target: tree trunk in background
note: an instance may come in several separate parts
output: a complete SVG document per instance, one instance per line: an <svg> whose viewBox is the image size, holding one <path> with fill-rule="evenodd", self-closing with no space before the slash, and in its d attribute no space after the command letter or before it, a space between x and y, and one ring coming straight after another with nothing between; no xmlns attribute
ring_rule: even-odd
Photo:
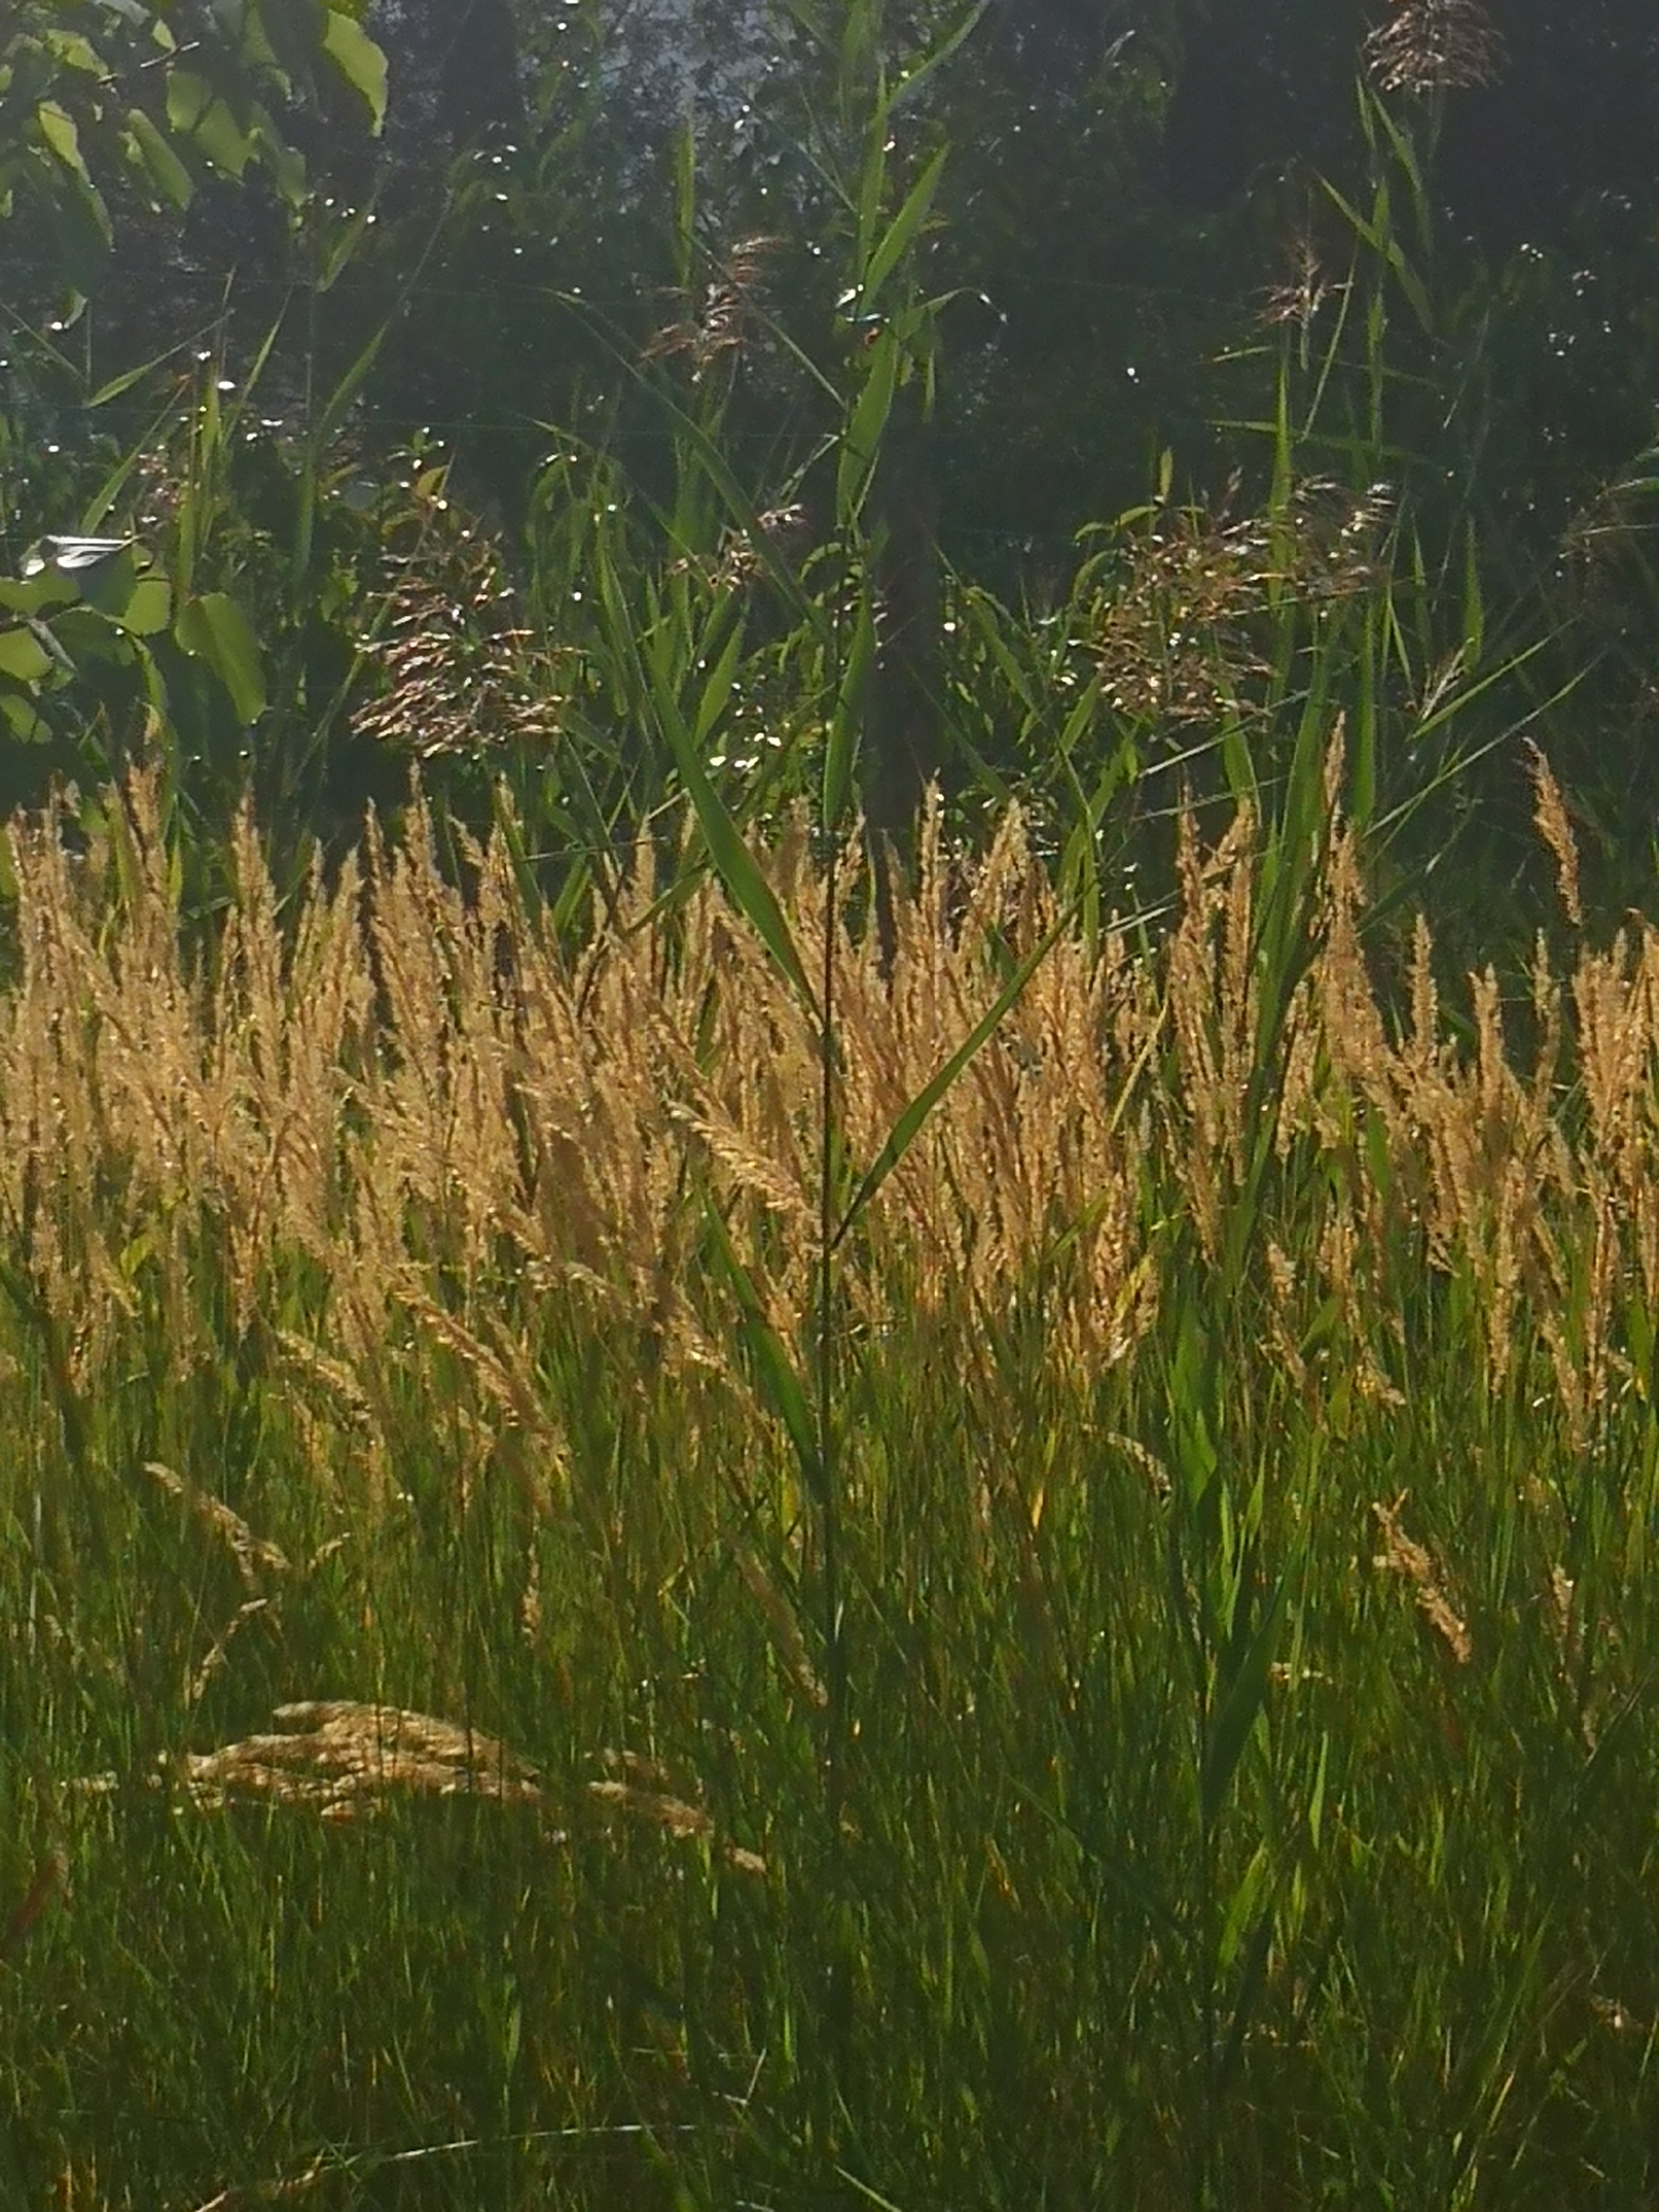
<svg viewBox="0 0 1659 2212"><path fill-rule="evenodd" d="M387 143L392 196L398 198L405 170L412 173L417 191L441 175L445 162L471 145L522 137L526 120L514 12L508 0L375 0L367 26L387 52L390 78Z"/></svg>
<svg viewBox="0 0 1659 2212"><path fill-rule="evenodd" d="M927 786L944 769L942 696L942 585L938 537L939 497L933 428L922 414L921 386L915 381L897 392L883 444L874 489L874 508L878 543L874 579L880 635L866 707L863 748L865 811L868 830L878 849L884 844L904 872L912 855L917 817Z"/></svg>

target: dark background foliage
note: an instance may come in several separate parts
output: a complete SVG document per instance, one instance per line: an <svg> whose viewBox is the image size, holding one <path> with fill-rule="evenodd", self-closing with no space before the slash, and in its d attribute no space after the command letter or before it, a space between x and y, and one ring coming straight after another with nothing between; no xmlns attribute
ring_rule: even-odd
<svg viewBox="0 0 1659 2212"><path fill-rule="evenodd" d="M821 528L825 478L805 464L836 425L824 394L857 358L838 316L861 149L834 8L375 0L363 17L390 64L386 130L371 139L356 89L324 69L295 83L283 128L308 164L302 195L257 161L238 183L203 166L183 212L111 175L107 253L30 219L22 198L0 231L10 482L0 514L0 568L66 520L150 419L153 384L86 403L145 360L180 378L201 355L233 384L274 334L258 404L267 425L295 424L345 380L353 397L337 429L376 481L413 438L453 458L452 487L502 536L510 572L558 437L605 451L647 498L672 504L677 447L649 374L654 341L720 296L737 254L745 270L741 333L691 379L757 509L799 497ZM1334 299L1353 275L1354 226L1375 161L1360 97L1365 41L1391 11L1329 0L992 0L891 121L894 175L913 179L937 145L951 152L915 272L933 296L932 400L906 448L902 505L957 574L1038 611L1064 597L1078 561L1076 532L1141 501L1169 456L1173 495L1250 502L1267 483L1275 359L1262 320L1277 286ZM1644 511L1659 356L1656 285L1659 33L1646 0L1513 0L1492 82L1424 93L1412 105L1427 182L1421 208L1390 210L1434 302L1426 322L1389 301L1386 336L1352 331L1332 385L1357 422L1385 347L1388 425L1331 444L1327 471L1358 496L1378 467L1421 520L1427 560L1455 565L1476 530L1485 606L1551 645L1529 672L1540 699L1570 679L1581 705L1563 763L1607 837L1649 806L1647 634L1656 607ZM933 0L887 9L880 35L893 84L966 19ZM676 193L676 148L689 118L697 143L695 211Z"/></svg>
<svg viewBox="0 0 1659 2212"><path fill-rule="evenodd" d="M1353 87L1363 36L1385 10L1328 0L994 0L908 123L953 149L935 254L945 283L975 288L948 325L946 511L964 529L1055 539L1143 486L1148 447L1173 436L1201 458L1207 408L1201 354L1285 269L1325 176L1351 185L1363 156ZM371 146L344 88L329 84L295 132L326 197L376 199L378 240L328 301L321 336L345 355L393 298L416 258L429 253L363 404L394 435L434 416L507 498L521 489L514 429L554 413L596 357L552 292L579 292L629 338L647 334L670 274L665 174L682 97L696 89L709 240L798 218L805 243L824 205L812 126L824 118L825 57L787 14L762 37L739 10L514 5L514 0L374 0L366 20L391 62L386 131ZM1524 301L1506 374L1577 488L1643 441L1654 343L1646 303L1659 163L1659 28L1642 0L1522 0L1504 13L1504 67L1496 82L1443 97L1433 169L1449 283L1479 286L1484 308ZM91 338L99 372L115 373L228 303L252 336L307 268L265 181L205 189L178 231L119 210L118 241L94 294ZM0 232L0 286L13 313L46 315L58 277L51 240L18 220ZM890 11L887 36L897 67L948 19L935 4ZM779 316L805 329L827 306L804 254Z"/></svg>

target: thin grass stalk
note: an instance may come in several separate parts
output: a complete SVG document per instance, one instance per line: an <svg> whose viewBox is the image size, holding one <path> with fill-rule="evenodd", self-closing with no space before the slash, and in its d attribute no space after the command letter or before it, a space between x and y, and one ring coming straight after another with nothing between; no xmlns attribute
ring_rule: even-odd
<svg viewBox="0 0 1659 2212"><path fill-rule="evenodd" d="M825 1690L823 1713L823 1793L830 1880L836 1917L833 1950L829 1963L828 2027L839 2074L850 2058L852 1961L846 1953L842 1917L845 1904L846 1857L843 1828L848 1719L849 1667L842 1591L841 1474L836 1401L838 1337L837 1318L836 1164L840 1150L836 1098L839 836L833 824L826 838L820 1044L817 1331L817 1460Z"/></svg>

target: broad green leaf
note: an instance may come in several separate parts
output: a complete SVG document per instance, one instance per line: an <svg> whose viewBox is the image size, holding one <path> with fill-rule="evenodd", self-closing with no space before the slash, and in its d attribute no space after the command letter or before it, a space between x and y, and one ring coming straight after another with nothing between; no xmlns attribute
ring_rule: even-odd
<svg viewBox="0 0 1659 2212"><path fill-rule="evenodd" d="M361 94L368 108L374 134L379 136L384 125L387 93L387 63L384 52L349 14L330 8L323 46L340 73Z"/></svg>
<svg viewBox="0 0 1659 2212"><path fill-rule="evenodd" d="M78 131L71 116L55 100L41 100L35 108L35 119L43 140L63 165L73 172L89 188L91 179L80 149Z"/></svg>
<svg viewBox="0 0 1659 2212"><path fill-rule="evenodd" d="M296 214L304 207L307 189L307 174L304 156L282 137L265 107L256 105L252 112L247 135L249 146L263 162L284 203Z"/></svg>
<svg viewBox="0 0 1659 2212"><path fill-rule="evenodd" d="M195 141L212 166L240 182L254 152L252 138L239 126L230 108L223 100L216 100L203 114L193 134Z"/></svg>
<svg viewBox="0 0 1659 2212"><path fill-rule="evenodd" d="M51 635L61 647L78 673L86 673L83 664L89 659L118 667L131 666L135 649L126 635L102 609L88 605L69 607L56 617Z"/></svg>
<svg viewBox="0 0 1659 2212"><path fill-rule="evenodd" d="M31 574L24 579L0 578L0 606L26 616L33 616L72 602L75 593L73 586L64 578L44 568L40 574Z"/></svg>
<svg viewBox="0 0 1659 2212"><path fill-rule="evenodd" d="M77 33L62 29L50 29L46 33L45 42L56 59L64 66L100 79L106 75L108 65L87 39Z"/></svg>
<svg viewBox="0 0 1659 2212"><path fill-rule="evenodd" d="M18 693L0 692L0 714L12 735L22 743L44 744L52 736L51 726L40 716L26 696Z"/></svg>
<svg viewBox="0 0 1659 2212"><path fill-rule="evenodd" d="M24 684L35 684L52 673L54 663L32 630L25 627L0 630L0 673Z"/></svg>
<svg viewBox="0 0 1659 2212"><path fill-rule="evenodd" d="M222 592L210 592L188 601L179 613L173 632L180 648L213 670L224 682L240 720L251 723L264 710L266 691L258 645L248 619L236 602Z"/></svg>
<svg viewBox="0 0 1659 2212"><path fill-rule="evenodd" d="M121 545L107 558L90 563L76 575L84 604L118 621L125 613L137 584L137 570L131 547Z"/></svg>
<svg viewBox="0 0 1659 2212"><path fill-rule="evenodd" d="M195 188L189 173L167 140L144 111L136 106L128 111L127 122L129 152L135 164L142 168L161 198L180 211L188 206Z"/></svg>
<svg viewBox="0 0 1659 2212"><path fill-rule="evenodd" d="M64 329L83 312L86 300L106 264L112 236L108 210L97 190L85 176L64 168L38 148L33 152L47 221L53 234L58 269L80 298L74 314L59 317Z"/></svg>
<svg viewBox="0 0 1659 2212"><path fill-rule="evenodd" d="M176 131L187 135L191 131L215 96L210 84L197 72L183 69L169 70L167 79L167 106L168 125Z"/></svg>
<svg viewBox="0 0 1659 2212"><path fill-rule="evenodd" d="M10 607L12 615L39 615L46 606L61 606L67 595L61 578L52 575L32 575L27 578L0 574L0 606Z"/></svg>
<svg viewBox="0 0 1659 2212"><path fill-rule="evenodd" d="M162 576L147 575L139 579L122 611L115 617L123 628L132 635L145 636L156 635L167 629L172 621L172 594L170 584Z"/></svg>
<svg viewBox="0 0 1659 2212"><path fill-rule="evenodd" d="M167 91L168 120L175 131L191 138L212 166L238 180L241 178L253 151L252 141L238 125L229 107L204 77L187 70L174 70L169 76Z"/></svg>

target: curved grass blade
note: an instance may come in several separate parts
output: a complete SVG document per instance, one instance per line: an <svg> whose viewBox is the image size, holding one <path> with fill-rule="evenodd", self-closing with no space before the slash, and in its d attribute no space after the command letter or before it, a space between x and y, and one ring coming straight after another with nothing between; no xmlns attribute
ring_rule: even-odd
<svg viewBox="0 0 1659 2212"><path fill-rule="evenodd" d="M821 1500L825 1491L825 1465L819 1435L805 1386L784 1341L769 1319L755 1282L732 1243L728 1227L712 1194L705 1189L702 1196L721 1265L737 1297L741 1316L740 1330L763 1400L784 1425L810 1494Z"/></svg>
<svg viewBox="0 0 1659 2212"><path fill-rule="evenodd" d="M1203 1751L1200 1780L1200 1812L1206 1832L1214 1829L1234 1773L1264 1705L1288 1591L1282 1580L1267 1600L1257 1626L1216 1712Z"/></svg>
<svg viewBox="0 0 1659 2212"><path fill-rule="evenodd" d="M695 811L706 846L726 890L816 1023L819 1018L817 1000L781 908L702 762L665 670L653 652L648 672L657 717Z"/></svg>
<svg viewBox="0 0 1659 2212"><path fill-rule="evenodd" d="M929 161L879 242L876 245L861 275L860 304L861 313L871 313L878 293L898 264L927 220L949 152L942 147Z"/></svg>
<svg viewBox="0 0 1659 2212"><path fill-rule="evenodd" d="M1015 967L991 1008L896 1119L878 1155L856 1187L830 1247L832 1253L838 1249L856 1221L909 1149L934 1109L991 1036L1073 917L1070 907L1034 949Z"/></svg>

